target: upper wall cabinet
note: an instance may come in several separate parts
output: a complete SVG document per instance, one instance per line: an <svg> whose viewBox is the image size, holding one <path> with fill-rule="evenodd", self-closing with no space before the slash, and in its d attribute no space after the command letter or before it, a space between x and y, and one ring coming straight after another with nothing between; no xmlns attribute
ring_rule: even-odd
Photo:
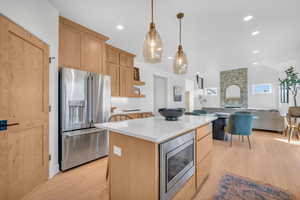
<svg viewBox="0 0 300 200"><path fill-rule="evenodd" d="M110 45L106 45L107 67L107 74L111 76L112 84L112 96L119 97L133 97L133 63L135 55L132 54L118 48L114 47Z"/></svg>
<svg viewBox="0 0 300 200"><path fill-rule="evenodd" d="M107 37L93 31L71 21L60 16L60 20L59 41L60 41L59 48L59 67L67 67L84 70L101 74L106 74L106 61L105 63L106 52L105 43L108 39Z"/></svg>
<svg viewBox="0 0 300 200"><path fill-rule="evenodd" d="M101 74L105 74L106 73L105 52L105 42L94 36L90 34L86 33L82 35L82 39L81 58L82 68L88 71L97 73Z"/></svg>
<svg viewBox="0 0 300 200"><path fill-rule="evenodd" d="M121 52L120 55L120 65L122 66L133 67L134 63L133 64L134 57L130 54Z"/></svg>
<svg viewBox="0 0 300 200"><path fill-rule="evenodd" d="M110 63L108 61L107 66L107 75L111 76L111 95L116 97L119 96L120 96L120 66L116 64Z"/></svg>
<svg viewBox="0 0 300 200"><path fill-rule="evenodd" d="M120 63L120 52L115 48L111 46L107 45L107 49L106 47L107 51L106 50L107 54L107 62L119 65Z"/></svg>
<svg viewBox="0 0 300 200"><path fill-rule="evenodd" d="M73 27L66 24L60 23L59 33L59 66L62 67L62 66L76 68L76 69L80 69L81 65L81 32Z"/></svg>

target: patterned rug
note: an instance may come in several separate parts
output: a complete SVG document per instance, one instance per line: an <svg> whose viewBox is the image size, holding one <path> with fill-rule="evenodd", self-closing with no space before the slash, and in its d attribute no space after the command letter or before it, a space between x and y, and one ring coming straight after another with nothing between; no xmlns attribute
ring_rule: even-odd
<svg viewBox="0 0 300 200"><path fill-rule="evenodd" d="M214 200L296 200L296 198L290 193L280 188L278 188L268 184L263 184L256 181L251 180L247 178L237 176L232 174L226 173L221 180L219 184L219 189L218 194L214 198Z"/></svg>

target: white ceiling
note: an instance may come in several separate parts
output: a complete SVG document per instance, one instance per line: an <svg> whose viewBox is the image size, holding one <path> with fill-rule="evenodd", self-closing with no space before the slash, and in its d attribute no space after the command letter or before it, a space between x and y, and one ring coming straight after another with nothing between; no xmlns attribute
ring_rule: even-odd
<svg viewBox="0 0 300 200"><path fill-rule="evenodd" d="M179 12L184 12L185 16L183 20L183 46L189 60L190 72L204 72L206 68L213 67L219 69L226 69L238 67L256 67L251 64L258 61L260 65L269 66L300 58L300 0L154 0L155 6L155 22L164 44L164 56L161 68L172 69L172 61L167 59L168 56L173 56L176 52L178 40L178 22L175 15ZM111 38L108 43L129 51L137 55L137 60L143 61L142 52L142 45L150 20L150 0L53 0L49 1L60 11L61 15L80 23ZM253 15L255 19L244 23L243 18L248 15ZM124 25L125 29L121 31L114 27L119 24ZM258 29L260 34L254 37L250 33ZM252 50L259 50L261 54L253 55Z"/></svg>

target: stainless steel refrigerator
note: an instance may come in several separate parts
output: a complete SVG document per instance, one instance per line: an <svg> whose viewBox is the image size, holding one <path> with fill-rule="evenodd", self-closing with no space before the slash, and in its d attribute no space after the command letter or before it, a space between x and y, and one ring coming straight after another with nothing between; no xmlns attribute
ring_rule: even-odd
<svg viewBox="0 0 300 200"><path fill-rule="evenodd" d="M60 112L59 121L59 151L60 169L63 171L104 156L108 154L108 134L106 130L95 128L94 123L100 123L107 122L110 115L111 103L111 81L109 76L104 76L84 71L67 68L61 68L59 75L59 108Z"/></svg>

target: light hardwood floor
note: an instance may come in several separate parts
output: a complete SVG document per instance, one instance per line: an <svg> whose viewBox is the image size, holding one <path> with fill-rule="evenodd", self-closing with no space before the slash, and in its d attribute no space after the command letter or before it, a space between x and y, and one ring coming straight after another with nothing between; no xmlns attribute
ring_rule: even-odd
<svg viewBox="0 0 300 200"><path fill-rule="evenodd" d="M253 149L249 151L247 142L239 142L236 137L233 144L233 147L229 147L229 142L214 141L214 151L213 166L211 170L211 174L209 178L195 198L195 200L202 200L211 199L216 192L219 181L225 171L274 185L288 190L296 195L300 200L300 142L296 143L288 144L286 139L277 134L266 132L255 132L252 138ZM23 200L108 200L108 188L105 179L105 172L107 159L105 158L60 174L37 188Z"/></svg>

